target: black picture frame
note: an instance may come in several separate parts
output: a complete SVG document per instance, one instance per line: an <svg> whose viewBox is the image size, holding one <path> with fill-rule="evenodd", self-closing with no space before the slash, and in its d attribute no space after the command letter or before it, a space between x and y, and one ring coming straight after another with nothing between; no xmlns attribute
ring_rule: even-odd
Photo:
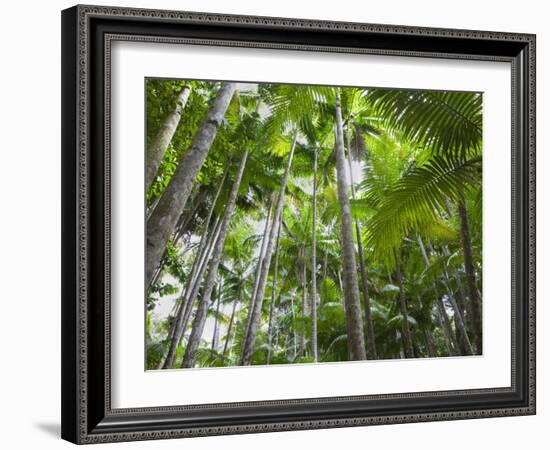
<svg viewBox="0 0 550 450"><path fill-rule="evenodd" d="M243 16L78 5L62 12L62 438L78 444L90 443L322 428L535 414L535 35L524 34ZM508 388L480 389L476 390L282 400L244 403L126 409L112 409L110 398L110 210L109 97L110 43L117 39L175 43L183 41L221 45L440 58L509 61L512 66L512 298L512 385Z"/></svg>

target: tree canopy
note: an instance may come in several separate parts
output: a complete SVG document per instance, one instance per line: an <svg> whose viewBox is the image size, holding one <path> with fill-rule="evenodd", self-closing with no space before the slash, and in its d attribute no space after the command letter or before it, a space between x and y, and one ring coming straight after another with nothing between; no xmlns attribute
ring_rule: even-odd
<svg viewBox="0 0 550 450"><path fill-rule="evenodd" d="M148 369L304 363L372 359L439 357L481 354L482 230L482 94L473 92L416 91L393 89L149 79L146 84L147 168L154 175L146 186L148 256L146 342Z"/></svg>

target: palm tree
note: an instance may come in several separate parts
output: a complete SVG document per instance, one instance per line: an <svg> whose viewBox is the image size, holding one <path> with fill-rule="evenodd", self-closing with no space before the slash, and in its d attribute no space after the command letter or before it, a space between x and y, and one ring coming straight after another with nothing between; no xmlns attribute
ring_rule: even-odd
<svg viewBox="0 0 550 450"><path fill-rule="evenodd" d="M469 223L463 194L458 198L458 211L460 219L461 231L461 237L464 255L464 266L467 277L467 283L473 318L473 324L475 332L475 342L477 353L482 355L482 338L481 307L478 295L474 265Z"/></svg>
<svg viewBox="0 0 550 450"><path fill-rule="evenodd" d="M261 276L262 272L262 268L266 262L265 259L266 251L270 236L270 232L272 205L274 196L273 192L269 197L266 207L266 215L259 256L258 257L258 263L256 267L256 272L254 282L254 288L251 295L248 310L247 328L245 334L246 337L249 333L249 327L251 323L251 318L254 308L254 303L256 300Z"/></svg>
<svg viewBox="0 0 550 450"><path fill-rule="evenodd" d="M311 247L311 298L310 302L311 306L311 345L314 362L318 361L317 327L317 270L316 249L317 245L316 241L317 225L317 187L318 157L317 150L314 148L313 188L312 203L312 230L311 234L312 238Z"/></svg>
<svg viewBox="0 0 550 450"><path fill-rule="evenodd" d="M435 295L436 309L436 314L445 335L448 356L452 356L457 354L458 344L456 339L452 331L447 313L440 299L439 293L435 282L432 286ZM417 240L421 255L427 269L430 269L431 264L428 257L421 237L417 234Z"/></svg>
<svg viewBox="0 0 550 450"><path fill-rule="evenodd" d="M418 226L421 215L424 221L432 219L437 211L444 211L449 200L457 205L460 221L465 270L467 275L469 296L472 307L476 347L477 353L482 354L481 307L477 289L467 211L464 205L464 190L479 184L478 176L481 170L482 125L482 96L476 93L416 91L415 92L382 90L369 90L367 97L377 111L382 116L387 127L399 131L404 139L417 146L426 148L432 155L432 160L416 170L407 181L409 185L403 184L400 188L402 194L410 188L413 193L399 208L400 219L407 215L407 220L401 220L403 233L413 225Z"/></svg>
<svg viewBox="0 0 550 450"><path fill-rule="evenodd" d="M179 344L186 328L199 291L200 286L211 254L218 231L213 232L209 235L208 231L213 214L227 175L227 168L222 177L205 221L203 231L195 259L185 288L182 293L180 300L180 307L178 311L177 318L174 322L170 335L171 339L170 345L165 360L163 368L173 368L177 347ZM217 219L213 227L216 231L221 222Z"/></svg>
<svg viewBox="0 0 550 450"><path fill-rule="evenodd" d="M364 301L365 321L367 329L367 352L369 359L377 359L377 355L374 328L373 322L372 320L367 278L365 263L365 257L363 247L362 236L359 221L355 218L355 230L357 242L359 264L361 279L361 284ZM349 167L350 181L352 196L352 200L356 201L356 193L353 175L351 148L350 128L350 124L348 121L347 130L348 166Z"/></svg>
<svg viewBox="0 0 550 450"><path fill-rule="evenodd" d="M187 345L182 367L193 367L195 362L196 353L204 328L207 313L210 302L210 298L215 282L224 247L225 239L236 202L239 189L249 152L245 150L241 159L238 170L233 183L221 224L220 229L212 255L208 270L208 274L204 284L204 291L194 318L192 331Z"/></svg>
<svg viewBox="0 0 550 450"><path fill-rule="evenodd" d="M272 286L271 300L270 303L268 325L268 350L267 359L266 363L269 365L271 360L273 339L273 316L274 316L278 277L279 269L279 247L281 230L282 214L277 226L277 236L275 246L275 257Z"/></svg>
<svg viewBox="0 0 550 450"><path fill-rule="evenodd" d="M393 251L395 262L395 269L399 290L399 306L401 311L402 327L404 346L404 350L406 358L414 358L413 342L410 329L408 309L405 296L405 292L400 259L397 250L393 247Z"/></svg>
<svg viewBox="0 0 550 450"><path fill-rule="evenodd" d="M365 347L359 295L353 238L350 205L348 194L348 186L345 171L345 161L343 137L343 129L339 91L336 90L336 110L335 114L336 122L336 163L338 178L338 197L340 205L341 236L342 242L342 255L343 259L345 308L347 320L348 346L351 360L359 360L366 359Z"/></svg>
<svg viewBox="0 0 550 450"><path fill-rule="evenodd" d="M179 165L170 183L164 192L152 214L147 221L147 247L146 270L146 286L150 285L153 275L159 264L167 243L174 231L179 216L187 201L195 179L201 168L223 119L226 110L233 96L236 87L236 83L223 83L211 107L198 130L191 145Z"/></svg>
<svg viewBox="0 0 550 450"><path fill-rule="evenodd" d="M258 287L255 293L255 298L251 301L252 311L249 324L247 328L248 331L245 337L241 358L241 365L250 365L252 361L252 354L254 350L254 344L258 330L264 295L273 249L278 224L279 224L285 197L285 192L297 138L297 129L295 129L290 147L285 170L282 180L273 217L266 249L258 283Z"/></svg>
<svg viewBox="0 0 550 450"><path fill-rule="evenodd" d="M177 95L174 108L166 117L152 142L147 146L147 157L145 179L145 190L148 191L151 186L158 171L160 164L169 145L181 119L182 112L185 107L191 91L191 87L185 84Z"/></svg>

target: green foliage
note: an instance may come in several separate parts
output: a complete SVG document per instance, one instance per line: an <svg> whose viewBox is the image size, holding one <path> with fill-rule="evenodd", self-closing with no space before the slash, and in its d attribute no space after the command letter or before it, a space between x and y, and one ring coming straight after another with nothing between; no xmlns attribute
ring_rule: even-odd
<svg viewBox="0 0 550 450"><path fill-rule="evenodd" d="M441 223L441 214L445 214L448 201L457 202L465 189L480 182L479 176L481 169L481 157L476 157L467 160L438 156L433 156L430 160L420 167L415 167L405 174L391 187L391 191L378 204L378 210L371 220L369 226L369 241L379 252L389 254L388 250L397 246L402 238L407 235L413 230L424 231L428 228Z"/></svg>
<svg viewBox="0 0 550 450"><path fill-rule="evenodd" d="M182 80L146 79L146 106L147 128L146 142L148 145L157 133L167 115L174 109L178 93L186 85L191 87L191 94L182 114L183 119L177 129L161 163L158 176L147 194L147 201L149 206L164 191L175 171L178 162L190 145L200 123L208 108L209 101L213 98L212 83L195 81Z"/></svg>
<svg viewBox="0 0 550 450"><path fill-rule="evenodd" d="M368 89L366 99L372 106L374 111L382 120L384 127L397 130L401 133L404 140L418 147L427 149L433 154L457 156L464 158L480 154L482 137L482 97L480 93L454 92L392 90L388 89Z"/></svg>
<svg viewBox="0 0 550 450"><path fill-rule="evenodd" d="M252 361L253 365L313 363L311 299L313 277L316 281L318 362L348 361L348 333L344 303L342 244L335 152L335 91L334 87L245 83L237 89L194 184L190 199L182 212L180 233L169 242L157 278L147 292L146 346L147 369L160 368L170 343L170 335L194 261L199 257L199 237L213 232L204 224L212 206L214 220L224 214L236 168L245 150L249 155L223 249L223 254L194 367L222 367L239 365L248 323L248 313L262 254L266 219L273 221L273 205L277 199L294 132L298 129L298 139L286 187L279 235L270 264ZM430 345L437 356L449 356L446 338L439 316L438 302L443 302L446 289L465 303L463 314L471 335L471 315L457 202L466 202L477 288L481 291L482 233L482 95L478 93L421 91L369 88L339 88L346 154L352 162L356 198L350 201L357 259L361 245L378 359L404 358L404 330L408 323L417 357L428 357ZM167 187L219 88L219 83L197 81L151 79L146 81L147 143L155 136L184 84L191 86L191 93L176 132L162 162L156 179L146 196L150 210ZM177 368L183 359L192 324L193 313L175 353ZM447 299L443 310L449 313L451 332L456 333L456 319ZM365 320L365 294L360 280L361 318ZM402 280L398 280L394 250L399 254ZM312 235L316 240L316 267L312 267ZM226 172L220 196L214 206L214 196ZM314 193L316 205L316 231L312 231ZM399 302L403 293L408 315L404 316ZM200 284L199 303L205 286ZM359 227L360 243L355 232L355 226ZM312 165L317 157L317 172Z"/></svg>

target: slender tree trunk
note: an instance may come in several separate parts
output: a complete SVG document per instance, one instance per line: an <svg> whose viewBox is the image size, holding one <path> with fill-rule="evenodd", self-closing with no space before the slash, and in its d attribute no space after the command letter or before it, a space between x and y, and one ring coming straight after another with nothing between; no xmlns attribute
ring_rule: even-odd
<svg viewBox="0 0 550 450"><path fill-rule="evenodd" d="M422 331L422 332L424 336L426 347L426 351L427 349L428 356L432 358L437 356L436 353L434 344L433 339L430 332L424 327L423 326Z"/></svg>
<svg viewBox="0 0 550 450"><path fill-rule="evenodd" d="M281 219L282 212L284 204L286 187L289 175L297 139L297 129L295 129L285 170L281 183L281 188L277 200L275 211L273 215L273 225L270 230L269 237L259 282L258 288L253 304L252 314L250 318L247 335L243 345L241 359L241 365L249 365L251 364L255 341L258 331L263 303L264 294L274 245L275 237L277 230L277 225Z"/></svg>
<svg viewBox="0 0 550 450"><path fill-rule="evenodd" d="M463 315L466 327L470 331L469 335L472 336L474 335L474 331L472 321L472 316L471 303L466 301L466 296L462 282L460 278L460 274L455 274L454 278L457 284L460 301L459 305L464 313Z"/></svg>
<svg viewBox="0 0 550 450"><path fill-rule="evenodd" d="M191 316L192 311L199 294L200 289L215 245L220 234L222 220L218 220L214 229L209 238L206 251L200 261L200 267L195 277L192 281L191 290L189 294L182 322L183 325L180 331L179 340L183 337Z"/></svg>
<svg viewBox="0 0 550 450"><path fill-rule="evenodd" d="M365 315L365 322L367 329L367 355L368 359L377 360L377 355L374 328L371 311L365 262L365 258L362 243L362 238L360 228L359 221L355 219L355 227L357 243L361 280L361 285L363 296ZM356 200L356 195L352 167L350 137L350 125L348 122L347 129L347 134L348 162L349 168L352 199Z"/></svg>
<svg viewBox="0 0 550 450"><path fill-rule="evenodd" d="M180 214L173 238L173 245L176 246L179 242L187 230L187 227L194 217L197 211L199 206L204 199L206 193L204 190L200 196L195 193L188 202L193 205L192 210L187 214L185 210ZM155 271L150 285L156 284L161 273L163 261L166 255L166 250L165 250L161 259L161 262ZM154 205L148 210L147 219L149 218L153 211Z"/></svg>
<svg viewBox="0 0 550 450"><path fill-rule="evenodd" d="M158 281L160 277L162 270L163 269L159 266L153 275L152 282L151 280L151 285L155 285Z"/></svg>
<svg viewBox="0 0 550 450"><path fill-rule="evenodd" d="M197 349L198 349L206 320L211 295L222 256L225 240L236 202L240 185L248 156L248 151L245 151L243 155L230 192L217 241L213 251L208 270L208 274L204 284L204 290L195 315L192 329L186 349L182 367L189 368L194 366L195 362Z"/></svg>
<svg viewBox="0 0 550 450"><path fill-rule="evenodd" d="M219 197L227 176L227 168L223 175L211 204L207 217L204 223L203 232L191 271L189 275L184 293L182 294L181 303L176 320L171 331L171 340L167 355L164 363L163 368L173 368L177 346L179 345L188 321L189 315L186 313L191 310L198 292L198 285L195 290L195 285L200 282L204 273L204 269L209 256L217 229L218 221L214 226L212 231L211 240L207 239L209 226L212 218L217 201Z"/></svg>
<svg viewBox="0 0 550 450"><path fill-rule="evenodd" d="M263 265L265 263L264 259L270 232L271 213L273 197L273 194L271 194L268 201L267 208L267 212L263 235L256 270L253 290L249 301L246 328L243 341L245 341L249 333L249 329L251 321L251 318L258 289Z"/></svg>
<svg viewBox="0 0 550 450"><path fill-rule="evenodd" d="M464 196L458 201L458 209L460 220L461 235L464 257L464 264L467 280L468 290L472 313L472 321L474 329L475 345L477 354L482 354L482 334L481 311L481 306L476 285L476 278L473 259L470 230Z"/></svg>
<svg viewBox="0 0 550 450"><path fill-rule="evenodd" d="M460 283L457 283L457 288L456 292L455 297L457 304L458 307L461 313L466 329L468 328L466 318L466 309L465 304L464 297L462 294L460 287ZM451 277L446 273L445 276L447 284L451 281Z"/></svg>
<svg viewBox="0 0 550 450"><path fill-rule="evenodd" d="M435 293L436 297L436 305L444 335L449 344L449 356L454 356L459 355L459 344L454 333L453 332L450 319L442 299L440 297L438 291L434 288Z"/></svg>
<svg viewBox="0 0 550 450"><path fill-rule="evenodd" d="M177 347L181 340L187 326L189 315L196 298L196 292L198 292L198 285L195 292L195 284L200 284L200 280L197 281L197 277L202 278L206 265L205 260L207 260L212 249L213 243L218 230L219 220L216 220L210 231L210 236L208 240L201 239L193 263L191 272L188 276L186 284L178 301L180 303L170 333L170 343L167 354L164 361L163 368L168 370L174 366ZM208 236L208 227L203 232L203 237Z"/></svg>
<svg viewBox="0 0 550 450"><path fill-rule="evenodd" d="M223 83L212 106L196 132L192 144L178 165L175 173L147 222L147 243L146 274L145 285L149 286L153 275L159 264L167 243L173 234L180 214L185 206L193 185L194 181L206 158L228 107L236 87L236 83Z"/></svg>
<svg viewBox="0 0 550 450"><path fill-rule="evenodd" d="M277 298L276 293L278 275L279 257L279 247L280 239L281 223L280 219L278 226L274 260L275 258L273 277L271 298L269 314L268 327L268 344L267 365L269 365L271 361L272 349L273 318L276 298Z"/></svg>
<svg viewBox="0 0 550 450"><path fill-rule="evenodd" d="M174 366L177 347L181 341L186 330L195 303L197 298L201 283L207 268L209 259L218 236L221 223L218 219L213 226L205 246L197 255L194 262L192 272L189 278L185 293L182 298L182 304L178 312L177 320L174 324L174 329L171 333L172 338L169 349L163 367L165 369L173 368Z"/></svg>
<svg viewBox="0 0 550 450"><path fill-rule="evenodd" d="M305 254L305 248L302 249L303 254L302 281L302 315L304 318L308 316L307 305L308 298L307 295L307 266ZM301 356L306 356L306 333L305 328L300 335L300 340L299 351Z"/></svg>
<svg viewBox="0 0 550 450"><path fill-rule="evenodd" d="M276 327L275 331L274 344L274 348L278 348L280 347L279 345L280 339L279 341L280 335L280 328L278 327Z"/></svg>
<svg viewBox="0 0 550 450"><path fill-rule="evenodd" d="M297 354L297 343L296 336L295 327L294 327L296 319L294 303L294 296L291 296L291 307L292 327L291 332L292 336L293 348L293 352L292 360L293 362L296 358Z"/></svg>
<svg viewBox="0 0 550 450"><path fill-rule="evenodd" d="M323 293L320 298L320 305L323 305L325 300L326 292L326 285L325 281L327 277L328 261L328 252L325 248L324 250L323 261L322 280L321 278L322 286L322 291Z"/></svg>
<svg viewBox="0 0 550 450"><path fill-rule="evenodd" d="M405 344L402 332L396 331L396 339L398 343L401 342L399 353L399 358L401 359L405 359L406 357L404 350Z"/></svg>
<svg viewBox="0 0 550 450"><path fill-rule="evenodd" d="M466 319L466 310L465 297L463 294L462 284L459 277L455 277L457 284L458 289L456 297L458 307L459 307L462 314L463 320L464 318L465 325L468 325ZM447 245L441 245L441 252L444 256L449 257L450 253L449 249ZM451 281L451 277L445 269L445 277L448 283ZM435 252L430 242L428 242L431 252Z"/></svg>
<svg viewBox="0 0 550 450"><path fill-rule="evenodd" d="M216 311L212 340L212 344L211 348L213 352L214 351L216 350L218 345L219 327L219 322L218 318L219 314L221 300L222 284L221 279L218 283L218 293L217 298Z"/></svg>
<svg viewBox="0 0 550 450"><path fill-rule="evenodd" d="M184 236L187 231L190 224L194 218L199 208L203 203L205 199L207 194L207 190L201 190L201 192L194 195L190 198L188 202L192 205L192 209L189 212L184 209L181 215L176 226L176 229L173 240L175 246L180 239ZM220 182L218 183L223 183L225 179L225 175Z"/></svg>
<svg viewBox="0 0 550 450"><path fill-rule="evenodd" d="M314 163L313 186L312 213L312 234L311 267L311 345L314 362L318 362L317 330L317 272L316 249L316 224L317 190L317 182L318 158L317 151L315 148L314 153Z"/></svg>
<svg viewBox="0 0 550 450"><path fill-rule="evenodd" d="M188 86L184 86L179 93L176 100L176 104L174 110L169 113L159 130L147 149L147 159L145 179L145 191L147 192L151 186L157 173L162 160L180 121L183 109L184 109L192 89Z"/></svg>
<svg viewBox="0 0 550 450"><path fill-rule="evenodd" d="M224 172L219 184L218 188L213 199L203 226L203 234L199 242L199 249L204 248L204 244L207 242L208 234L208 229L213 216L214 211L226 179L228 171L228 166ZM198 252L196 260L198 259L199 264L193 264L192 271L190 275L190 279L192 282L188 288L186 294L187 296L191 292L192 284L195 280L197 275L197 270L201 268L202 258L208 257L208 253ZM216 224L218 224L219 219L218 217ZM217 229L216 225L213 230ZM207 244L206 248L210 248Z"/></svg>
<svg viewBox="0 0 550 450"><path fill-rule="evenodd" d="M467 348L466 339L471 342L468 330L472 328L466 317L466 304L464 295L459 277L455 277L458 288L454 296L456 303L461 315L462 321L464 325L464 331L462 331L459 326L456 327L457 335L457 339L461 347L460 347L462 354L468 354L468 350ZM449 285L451 278L445 268L445 285L448 291L450 291ZM443 255L447 257L451 255L447 245L442 245L441 250ZM431 253L436 253L429 241L428 242ZM468 312L468 318L472 315ZM466 336L461 335L464 332ZM469 354L473 354L476 352L471 352Z"/></svg>
<svg viewBox="0 0 550 450"><path fill-rule="evenodd" d="M408 321L408 313L404 289L403 277L402 276L400 262L396 249L394 247L393 251L396 265L396 277L398 282L399 288L399 301L401 313L403 317L403 336L405 356L408 358L413 358L414 356L413 342Z"/></svg>
<svg viewBox="0 0 550 450"><path fill-rule="evenodd" d="M453 333L449 318L441 299L437 288L434 282L433 287L437 310L438 319L444 334L449 356L454 356L458 354L459 345ZM430 262L428 257L421 237L417 234L417 242L419 246L423 260L427 269L430 267Z"/></svg>
<svg viewBox="0 0 550 450"><path fill-rule="evenodd" d="M362 360L366 359L363 325L359 297L359 289L358 285L350 206L348 192L349 188L346 177L346 167L344 149L342 120L339 90L336 91L336 142L335 147L337 175L338 197L340 208L342 251L343 277L346 319L348 342L348 348L351 360Z"/></svg>
<svg viewBox="0 0 550 450"><path fill-rule="evenodd" d="M229 323L228 326L223 352L222 354L224 358L226 357L229 343L232 331L235 315L236 311L237 303L240 302L240 286L238 290L238 295L233 302L232 310Z"/></svg>
<svg viewBox="0 0 550 450"><path fill-rule="evenodd" d="M204 252L199 260L199 268L197 272L193 275L191 289L192 295L196 294L203 278L204 277L208 262L211 255L220 230L222 220L220 218L216 218L215 226L211 234L208 238L207 244L208 252Z"/></svg>
<svg viewBox="0 0 550 450"><path fill-rule="evenodd" d="M469 339L463 319L460 309L457 304L455 300L454 296L449 286L446 281L443 281L443 284L447 292L448 297L455 314L455 325L458 332L459 337L462 341L462 346L461 346L464 350L466 355L473 355L474 351Z"/></svg>

